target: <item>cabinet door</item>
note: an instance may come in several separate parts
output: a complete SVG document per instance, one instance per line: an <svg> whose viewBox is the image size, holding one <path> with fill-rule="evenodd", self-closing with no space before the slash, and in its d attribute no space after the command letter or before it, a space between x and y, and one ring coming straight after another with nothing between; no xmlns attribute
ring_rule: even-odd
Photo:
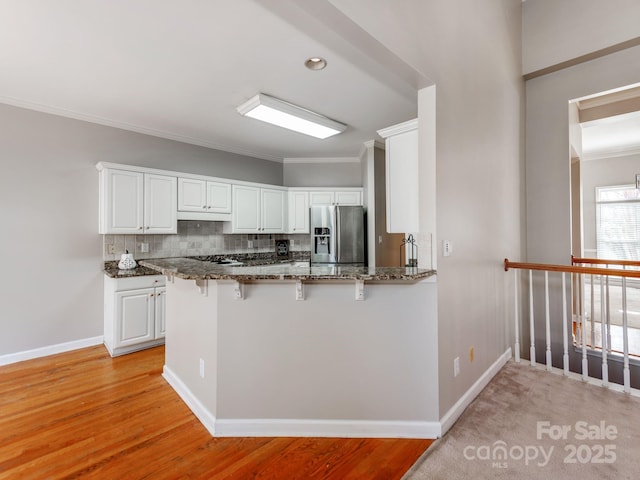
<svg viewBox="0 0 640 480"><path fill-rule="evenodd" d="M145 194L144 211L144 216L145 222L144 229L146 233L159 233L166 234L177 233L177 181L176 177L152 174L144 174L144 190Z"/></svg>
<svg viewBox="0 0 640 480"><path fill-rule="evenodd" d="M216 213L231 213L232 197L231 189L231 184L215 182L207 182L207 212Z"/></svg>
<svg viewBox="0 0 640 480"><path fill-rule="evenodd" d="M115 292L116 304L116 324L115 347L120 347L134 345L155 339L155 326L154 309L155 297L153 288Z"/></svg>
<svg viewBox="0 0 640 480"><path fill-rule="evenodd" d="M159 287L155 289L155 338L157 339L165 337L166 329L165 300L166 298L166 287Z"/></svg>
<svg viewBox="0 0 640 480"><path fill-rule="evenodd" d="M338 205L348 205L357 206L362 205L362 192L358 190L356 191L339 191L335 192L335 203Z"/></svg>
<svg viewBox="0 0 640 480"><path fill-rule="evenodd" d="M333 205L335 201L334 196L334 192L330 191L313 191L309 193L310 197L310 206L317 205Z"/></svg>
<svg viewBox="0 0 640 480"><path fill-rule="evenodd" d="M261 214L260 209L260 189L256 187L237 185L233 185L233 204L234 204L232 221L233 227L233 233L260 233L260 218Z"/></svg>
<svg viewBox="0 0 640 480"><path fill-rule="evenodd" d="M207 182L203 180L190 179L184 178L178 178L178 211L203 212L207 212Z"/></svg>
<svg viewBox="0 0 640 480"><path fill-rule="evenodd" d="M141 233L143 226L143 173L112 169L106 169L102 172L101 187L101 218L100 233L107 234L129 234Z"/></svg>
<svg viewBox="0 0 640 480"><path fill-rule="evenodd" d="M310 213L309 196L309 192L301 191L290 191L289 194L288 216L289 224L289 233L298 234L309 233L309 217Z"/></svg>
<svg viewBox="0 0 640 480"><path fill-rule="evenodd" d="M287 228L286 223L286 191L281 190L261 189L261 233L285 233Z"/></svg>
<svg viewBox="0 0 640 480"><path fill-rule="evenodd" d="M418 169L418 131L414 129L386 138L386 204L387 232L394 233L417 232L419 228L418 196L419 188L417 173Z"/></svg>

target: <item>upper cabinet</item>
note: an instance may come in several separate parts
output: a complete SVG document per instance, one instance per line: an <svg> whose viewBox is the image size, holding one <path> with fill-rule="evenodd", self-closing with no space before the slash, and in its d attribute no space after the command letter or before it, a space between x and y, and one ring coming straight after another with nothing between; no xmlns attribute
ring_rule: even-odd
<svg viewBox="0 0 640 480"><path fill-rule="evenodd" d="M178 218L188 220L231 220L230 216L232 209L232 183L228 183L192 178L179 177L178 180Z"/></svg>
<svg viewBox="0 0 640 480"><path fill-rule="evenodd" d="M285 187L230 180L193 174L173 172L148 168L100 162L96 166L99 172L100 204L99 232L103 234L168 234L177 233L177 220L224 221L223 233L266 234L279 234L284 233L309 234L309 208L313 205L363 205L363 189L358 187Z"/></svg>
<svg viewBox="0 0 640 480"><path fill-rule="evenodd" d="M257 187L246 185L233 185L233 204L232 221L224 224L224 233L252 233L256 234L279 233L286 233L287 227L286 221L287 217L287 189Z"/></svg>
<svg viewBox="0 0 640 480"><path fill-rule="evenodd" d="M100 184L100 196L99 233L106 234L169 234L177 232L177 211L176 207L177 197L177 177L134 171L99 167Z"/></svg>
<svg viewBox="0 0 640 480"><path fill-rule="evenodd" d="M328 190L309 190L309 201L311 206L318 205L362 205L362 201L363 193L362 188L340 188L342 189Z"/></svg>
<svg viewBox="0 0 640 480"><path fill-rule="evenodd" d="M386 196L387 233L410 233L419 231L418 198L419 198L418 167L418 120L416 119L378 131L379 135L385 138Z"/></svg>
<svg viewBox="0 0 640 480"><path fill-rule="evenodd" d="M310 233L309 226L310 216L309 211L310 203L309 199L310 195L308 191L290 190L288 193L288 211L289 233L296 234Z"/></svg>

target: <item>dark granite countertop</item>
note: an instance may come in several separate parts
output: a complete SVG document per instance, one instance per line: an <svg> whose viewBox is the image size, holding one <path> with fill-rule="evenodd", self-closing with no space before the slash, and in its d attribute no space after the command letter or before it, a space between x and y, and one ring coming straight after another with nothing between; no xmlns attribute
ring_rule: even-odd
<svg viewBox="0 0 640 480"><path fill-rule="evenodd" d="M160 271L149 268L145 266L141 266L140 263L133 269L122 270L118 268L118 261L108 261L104 263L103 272L108 276L112 278L135 277L141 276L156 275L163 275Z"/></svg>
<svg viewBox="0 0 640 480"><path fill-rule="evenodd" d="M407 267L379 267L375 268L344 265L336 266L312 265L307 261L293 261L269 264L232 266L224 265L218 265L192 258L164 258L140 260L139 264L144 267L183 279L203 280L203 279L249 281L254 280L349 280L382 281L392 280L405 281L415 281L435 275L435 271L431 270Z"/></svg>

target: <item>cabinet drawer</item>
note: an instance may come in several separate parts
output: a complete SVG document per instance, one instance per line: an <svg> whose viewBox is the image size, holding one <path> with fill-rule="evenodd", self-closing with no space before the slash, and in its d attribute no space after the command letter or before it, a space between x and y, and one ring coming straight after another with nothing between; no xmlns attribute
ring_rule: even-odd
<svg viewBox="0 0 640 480"><path fill-rule="evenodd" d="M118 278L105 277L110 281L114 282L115 286L114 290L116 291L127 290L165 286L166 280L164 275L150 275L146 276Z"/></svg>

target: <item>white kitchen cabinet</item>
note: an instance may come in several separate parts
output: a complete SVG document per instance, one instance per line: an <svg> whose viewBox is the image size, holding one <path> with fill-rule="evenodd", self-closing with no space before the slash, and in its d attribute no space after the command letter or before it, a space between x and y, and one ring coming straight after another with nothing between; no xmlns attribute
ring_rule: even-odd
<svg viewBox="0 0 640 480"><path fill-rule="evenodd" d="M211 181L180 177L178 180L178 211L187 212L216 213L231 213L231 184Z"/></svg>
<svg viewBox="0 0 640 480"><path fill-rule="evenodd" d="M100 172L100 196L99 233L106 234L164 234L177 233L177 184L176 177L143 172L106 168L102 168Z"/></svg>
<svg viewBox="0 0 640 480"><path fill-rule="evenodd" d="M313 190L309 192L310 198L310 206L321 205L362 205L362 188L342 188L344 189L328 190Z"/></svg>
<svg viewBox="0 0 640 480"><path fill-rule="evenodd" d="M385 140L386 194L386 205L387 233L407 233L419 231L419 217L418 202L419 194L418 171L418 123L416 119L378 131Z"/></svg>
<svg viewBox="0 0 640 480"><path fill-rule="evenodd" d="M287 206L286 202L287 196L287 189L264 188L245 185L233 185L233 204L232 221L224 225L224 233L253 233L257 234L276 233L286 233Z"/></svg>
<svg viewBox="0 0 640 480"><path fill-rule="evenodd" d="M362 192L359 188L359 190L341 190L335 192L335 205L362 205Z"/></svg>
<svg viewBox="0 0 640 480"><path fill-rule="evenodd" d="M287 190L281 190L261 188L261 233L286 233L287 229Z"/></svg>
<svg viewBox="0 0 640 480"><path fill-rule="evenodd" d="M115 356L158 345L164 343L166 325L165 316L165 283L164 276L157 275L149 276L118 278L105 277L104 292L104 343L111 355Z"/></svg>
<svg viewBox="0 0 640 480"><path fill-rule="evenodd" d="M304 191L290 190L288 193L288 213L289 233L298 234L309 233L309 210L310 204L309 197L310 195L308 191Z"/></svg>

